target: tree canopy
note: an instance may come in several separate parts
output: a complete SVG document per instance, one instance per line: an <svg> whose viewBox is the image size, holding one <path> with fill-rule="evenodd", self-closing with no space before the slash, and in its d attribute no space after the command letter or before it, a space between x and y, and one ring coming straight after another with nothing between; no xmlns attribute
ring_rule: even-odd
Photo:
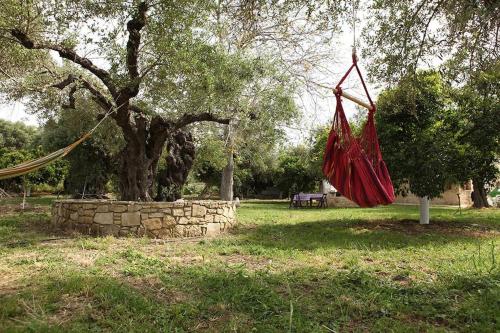
<svg viewBox="0 0 500 333"><path fill-rule="evenodd" d="M371 2L366 9L368 22L364 32L365 47L362 54L371 61L370 73L380 81L394 84L400 79L420 68L433 68L436 64L448 63L448 75L463 82L472 72L483 68L499 57L500 47L498 40L498 34L500 27L500 7L497 1L437 0L400 1L380 0Z"/></svg>
<svg viewBox="0 0 500 333"><path fill-rule="evenodd" d="M404 78L396 87L383 91L379 96L376 118L381 149L397 193L405 194L409 190L417 196L433 198L438 196L443 192L447 182L453 180L451 169L458 167L452 164L454 153L452 134L444 129L443 121L447 112L448 104L446 100L446 86L439 74L433 71L420 71L415 74Z"/></svg>

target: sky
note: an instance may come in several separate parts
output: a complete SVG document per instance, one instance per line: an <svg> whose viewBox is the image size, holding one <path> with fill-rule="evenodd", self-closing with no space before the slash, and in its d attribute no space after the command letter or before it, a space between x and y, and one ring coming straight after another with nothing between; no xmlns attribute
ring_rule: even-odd
<svg viewBox="0 0 500 333"><path fill-rule="evenodd" d="M297 95L296 102L299 107L302 117L298 123L284 128L288 138L289 143L296 144L311 139L311 131L320 125L324 125L330 123L335 109L335 99L333 94L329 91L325 90L322 97L314 96L306 92ZM333 87L343 75L351 64L351 52L353 40L353 35L351 27L346 27L345 31L339 34L335 47L336 53L332 53L331 62L327 65L331 72L331 77L325 77L321 78L321 82ZM0 118L12 121L20 121L32 125L39 125L39 121L36 116L27 114L25 106L21 103L15 103L5 104L0 102ZM357 96L363 97L362 88L358 81L354 79L355 75L350 75L354 78L347 80L344 89ZM352 116L356 111L354 103L346 100L344 104L345 111L348 118ZM368 85L373 98L375 99L378 91L374 90L372 85L368 80ZM366 72L366 64L361 58L359 63L362 71ZM93 61L98 65L106 67L106 64L99 64L99 59ZM60 61L56 54L54 58ZM356 30L361 31L362 26ZM364 20L361 20L360 27Z"/></svg>

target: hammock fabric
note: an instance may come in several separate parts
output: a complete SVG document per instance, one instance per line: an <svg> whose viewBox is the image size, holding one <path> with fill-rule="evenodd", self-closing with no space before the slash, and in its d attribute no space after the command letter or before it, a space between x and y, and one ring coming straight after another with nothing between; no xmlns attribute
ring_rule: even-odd
<svg viewBox="0 0 500 333"><path fill-rule="evenodd" d="M46 156L37 159L22 163L10 168L0 169L0 180L11 178L23 175L36 170L45 166L56 160L65 156L73 150L77 146L91 135L91 132L88 132L78 140L64 148L58 150Z"/></svg>
<svg viewBox="0 0 500 333"><path fill-rule="evenodd" d="M353 54L353 64L337 85L334 91L336 96L336 108L332 128L329 135L324 155L323 173L332 185L344 196L353 201L362 207L371 207L382 204L386 205L394 202L394 191L391 179L381 153L374 121L375 105L371 99L357 63L356 56ZM359 138L354 137L345 115L342 103L342 92L341 85L355 67L371 106L368 113L368 118Z"/></svg>

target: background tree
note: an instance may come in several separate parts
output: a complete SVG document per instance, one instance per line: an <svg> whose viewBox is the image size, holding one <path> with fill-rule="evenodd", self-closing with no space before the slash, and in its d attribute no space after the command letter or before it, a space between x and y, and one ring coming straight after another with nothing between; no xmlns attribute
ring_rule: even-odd
<svg viewBox="0 0 500 333"><path fill-rule="evenodd" d="M341 26L340 22L344 19L346 8L353 4L345 1L331 2L327 1L289 2L252 2L237 0L216 0L210 8L210 22L218 45L231 54L243 52L270 59L280 71L288 76L286 80L279 80L278 85L283 87L300 83L303 89L300 93L315 91L320 88L315 83L314 73L323 72L326 76L333 58L335 47L334 39ZM221 182L221 197L225 200L231 200L233 196L233 176L235 168L233 149L234 137L240 122L236 118L231 125L227 125L226 134L228 144L227 157L227 163L223 171ZM249 89L242 95L249 100L254 100L267 90L257 89ZM270 86L273 82L266 82L266 86Z"/></svg>
<svg viewBox="0 0 500 333"><path fill-rule="evenodd" d="M281 191L289 195L300 192L309 192L318 188L318 180L317 170L311 167L310 159L311 153L310 148L306 146L300 145L299 146L291 147L283 151L279 159L279 165L276 177L276 184Z"/></svg>
<svg viewBox="0 0 500 333"><path fill-rule="evenodd" d="M441 0L424 0L397 2L386 0L370 2L366 11L367 22L365 26L364 35L365 46L362 55L371 61L370 72L377 80L393 84L410 73L414 73L418 68L433 67L438 63L447 62L454 71L447 73L463 83L473 72L481 69L485 66L498 58L500 49L498 41L498 34L500 27L500 7L497 1Z"/></svg>
<svg viewBox="0 0 500 333"><path fill-rule="evenodd" d="M40 157L46 154L47 152L42 145L41 135L41 131L33 126L28 126L20 122L11 122L4 120L0 120L0 168L4 168L11 167L23 162ZM18 192L20 189L28 195L33 185L45 185L53 187L57 186L65 176L67 172L67 167L65 161L59 161L48 166L23 176L0 181L0 187L12 191Z"/></svg>
<svg viewBox="0 0 500 333"><path fill-rule="evenodd" d="M488 207L486 186L492 185L499 175L500 141L500 109L498 97L500 93L500 62L497 61L485 71L481 71L472 76L466 85L455 90L453 96L456 106L456 113L450 113L446 122L455 133L458 146L459 157L456 166L457 178L464 182L472 179L473 185L473 205L477 208Z"/></svg>
<svg viewBox="0 0 500 333"><path fill-rule="evenodd" d="M111 189L107 187L111 180L115 180L115 190L117 190L116 178L119 165L113 158L120 152L124 143L119 129L111 120L107 120L94 132L92 136L81 144L70 154L64 158L68 165L68 172L64 182L64 188L65 192L79 198L84 195L102 197ZM78 105L73 108L67 108L56 117L50 117L42 128L41 141L46 151L53 151L65 146L69 142L74 142L84 133L95 126L95 119L100 112L91 100L85 99L83 96L76 101ZM80 112L83 108L87 112Z"/></svg>
<svg viewBox="0 0 500 333"><path fill-rule="evenodd" d="M37 131L36 127L32 126L28 126L21 122L11 122L6 120L0 119L0 148L12 150L25 148L29 146L34 142Z"/></svg>
<svg viewBox="0 0 500 333"><path fill-rule="evenodd" d="M401 80L396 87L383 91L379 96L376 117L379 138L382 152L390 173L396 192L405 195L409 191L421 198L421 223L428 223L429 199L439 196L444 190L447 183L453 179L453 174L451 170L457 168L453 163L454 150L452 134L443 128L443 121L447 112L446 87L439 74L433 71L420 71Z"/></svg>

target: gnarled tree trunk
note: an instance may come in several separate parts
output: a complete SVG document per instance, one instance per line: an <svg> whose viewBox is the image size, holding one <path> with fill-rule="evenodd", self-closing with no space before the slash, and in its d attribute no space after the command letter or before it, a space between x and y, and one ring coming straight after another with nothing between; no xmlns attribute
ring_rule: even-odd
<svg viewBox="0 0 500 333"><path fill-rule="evenodd" d="M166 158L166 168L159 173L158 178L158 183L156 201L174 201L182 197L182 190L193 164L195 156L195 147L191 133L184 130L178 130L170 137L167 144L168 154Z"/></svg>
<svg viewBox="0 0 500 333"><path fill-rule="evenodd" d="M173 125L159 116L156 116L149 120L142 114L136 114L134 118L134 122L127 121L122 124L118 118L117 122L122 128L123 134L126 141L126 145L121 153L120 189L121 199L129 201L151 201L153 197L153 186L156 175L157 165L169 134L172 132Z"/></svg>

